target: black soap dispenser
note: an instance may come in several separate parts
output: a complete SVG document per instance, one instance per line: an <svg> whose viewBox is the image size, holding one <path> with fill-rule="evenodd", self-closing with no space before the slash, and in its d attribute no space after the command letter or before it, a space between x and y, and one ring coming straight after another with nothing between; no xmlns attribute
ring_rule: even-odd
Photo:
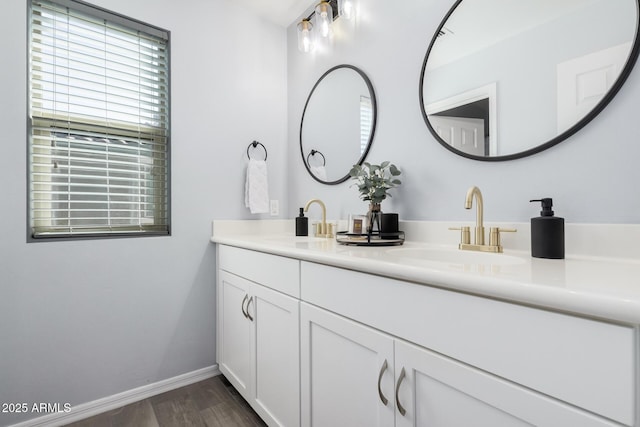
<svg viewBox="0 0 640 427"><path fill-rule="evenodd" d="M551 198L545 198L537 200L530 200L530 202L541 202L542 208L541 217L531 218L531 252L532 256L537 258L560 259L565 259L564 219L559 217L554 216L554 211L552 210L553 202Z"/></svg>
<svg viewBox="0 0 640 427"><path fill-rule="evenodd" d="M296 236L308 236L308 218L304 216L304 208L300 207L302 208L299 208L299 215L295 220L295 228Z"/></svg>

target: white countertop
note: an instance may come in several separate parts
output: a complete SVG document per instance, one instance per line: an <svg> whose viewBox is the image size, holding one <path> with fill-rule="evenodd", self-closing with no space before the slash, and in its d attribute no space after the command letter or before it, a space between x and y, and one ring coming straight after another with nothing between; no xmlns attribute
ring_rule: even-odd
<svg viewBox="0 0 640 427"><path fill-rule="evenodd" d="M618 322L640 325L640 260L589 256L567 255L565 260L532 259L528 251L505 249L504 254L483 254L458 250L455 244L425 243L408 240L401 246L375 247L361 247L341 245L333 239L294 236L292 221L214 221L211 242L254 250L408 281L458 291Z"/></svg>

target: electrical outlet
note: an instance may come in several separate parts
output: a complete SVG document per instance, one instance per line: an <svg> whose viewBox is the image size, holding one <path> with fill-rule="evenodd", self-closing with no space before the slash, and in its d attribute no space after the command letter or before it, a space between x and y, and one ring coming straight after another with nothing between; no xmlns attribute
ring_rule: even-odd
<svg viewBox="0 0 640 427"><path fill-rule="evenodd" d="M279 201L277 200L270 200L270 215L273 216L278 216L279 214Z"/></svg>

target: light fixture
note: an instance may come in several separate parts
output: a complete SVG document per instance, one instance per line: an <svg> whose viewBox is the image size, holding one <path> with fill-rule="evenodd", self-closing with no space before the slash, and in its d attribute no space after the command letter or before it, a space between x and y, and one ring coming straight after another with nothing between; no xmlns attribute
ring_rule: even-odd
<svg viewBox="0 0 640 427"><path fill-rule="evenodd" d="M307 53L316 50L321 50L331 45L332 33L331 27L334 20L340 16L348 20L352 19L355 15L356 11L355 0L324 0L319 2L309 16L301 20L297 25L298 47L301 52Z"/></svg>
<svg viewBox="0 0 640 427"><path fill-rule="evenodd" d="M297 24L298 40L298 49L302 52L306 53L310 52L313 48L312 33L313 24L307 19L303 19L300 23Z"/></svg>
<svg viewBox="0 0 640 427"><path fill-rule="evenodd" d="M355 6L353 0L338 0L338 10L339 16L349 20L353 18L355 14Z"/></svg>
<svg viewBox="0 0 640 427"><path fill-rule="evenodd" d="M323 38L329 38L331 34L331 24L333 21L333 11L331 5L326 1L321 1L315 8L315 25L318 31L318 35Z"/></svg>

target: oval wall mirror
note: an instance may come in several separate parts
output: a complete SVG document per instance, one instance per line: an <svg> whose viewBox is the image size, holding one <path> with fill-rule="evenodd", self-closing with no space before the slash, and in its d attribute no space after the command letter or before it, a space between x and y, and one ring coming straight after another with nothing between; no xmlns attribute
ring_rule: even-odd
<svg viewBox="0 0 640 427"><path fill-rule="evenodd" d="M300 146L303 163L312 177L321 183L330 184L337 184L345 181L352 166L363 162L369 150L374 136L377 112L376 99L372 84L367 76L359 69L350 65L343 64L330 69L321 76L310 92L303 111L300 129Z"/></svg>
<svg viewBox="0 0 640 427"><path fill-rule="evenodd" d="M639 0L458 0L443 20L432 40L423 63L419 89L421 110L429 130L443 146L455 153L471 159L488 161L509 160L537 153L564 140L586 125L607 105L621 87L636 62L638 51Z"/></svg>

